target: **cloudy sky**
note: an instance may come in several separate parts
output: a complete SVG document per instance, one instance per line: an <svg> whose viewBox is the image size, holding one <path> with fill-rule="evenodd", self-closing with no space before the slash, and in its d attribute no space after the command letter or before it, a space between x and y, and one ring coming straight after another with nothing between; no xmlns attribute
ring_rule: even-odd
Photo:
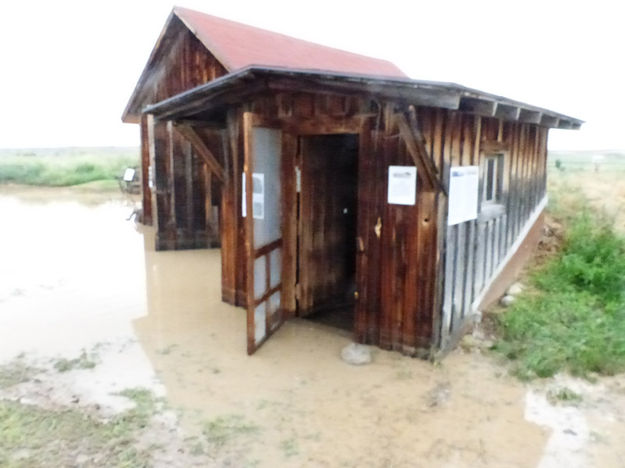
<svg viewBox="0 0 625 468"><path fill-rule="evenodd" d="M581 131L551 131L550 149L625 149L625 27L622 1L529 0L519 1L488 1L310 0L305 2L274 0L180 0L175 4L312 41L393 61L412 78L455 82L561 112L587 121ZM16 0L1 7L0 24L0 147L101 146L138 145L139 137L136 125L122 124L119 118L173 4L164 0L49 1Z"/></svg>

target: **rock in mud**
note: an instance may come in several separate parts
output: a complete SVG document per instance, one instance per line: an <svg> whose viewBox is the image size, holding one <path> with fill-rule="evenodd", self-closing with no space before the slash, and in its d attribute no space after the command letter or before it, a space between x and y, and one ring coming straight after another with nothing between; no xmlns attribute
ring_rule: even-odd
<svg viewBox="0 0 625 468"><path fill-rule="evenodd" d="M510 286L507 291L507 295L511 295L514 296L518 295L524 290L524 286L520 283L516 282Z"/></svg>
<svg viewBox="0 0 625 468"><path fill-rule="evenodd" d="M511 305L515 300L515 297L512 295L507 294L500 299L500 304L505 307L507 307Z"/></svg>
<svg viewBox="0 0 625 468"><path fill-rule="evenodd" d="M367 346L355 343L351 343L344 347L341 352L341 356L342 360L351 365L362 365L369 364L372 360L371 349Z"/></svg>

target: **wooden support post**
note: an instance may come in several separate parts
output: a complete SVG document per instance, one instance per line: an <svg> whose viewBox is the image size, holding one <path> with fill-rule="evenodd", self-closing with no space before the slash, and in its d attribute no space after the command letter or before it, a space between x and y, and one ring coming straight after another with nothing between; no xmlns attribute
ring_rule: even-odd
<svg viewBox="0 0 625 468"><path fill-rule="evenodd" d="M245 282L246 275L239 271L239 264L243 269L244 265L240 258L246 258L240 250L244 248L239 243L240 234L241 204L240 192L241 188L241 171L239 163L243 148L239 145L241 124L240 113L234 108L227 114L227 128L223 135L224 163L224 180L221 201L220 235L221 239L222 279L222 300L232 305L245 305L245 287L241 286L241 282Z"/></svg>
<svg viewBox="0 0 625 468"><path fill-rule="evenodd" d="M146 113L141 116L140 132L141 144L141 169L142 203L142 217L141 222L146 225L153 225L152 214L152 191L150 187L150 170L151 160L148 124L149 117Z"/></svg>
<svg viewBox="0 0 625 468"><path fill-rule="evenodd" d="M169 153L170 140L167 126L167 122L150 119L151 123L148 127L150 138L150 150L152 162L154 169L153 212L153 223L156 229L155 246L156 250L171 250L175 248L175 224L172 232L171 225L172 218L171 214L170 181L171 172Z"/></svg>

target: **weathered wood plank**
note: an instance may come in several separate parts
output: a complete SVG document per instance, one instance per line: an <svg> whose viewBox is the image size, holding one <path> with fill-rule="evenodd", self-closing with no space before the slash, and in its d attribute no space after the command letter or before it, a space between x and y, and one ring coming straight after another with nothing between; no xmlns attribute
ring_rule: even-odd
<svg viewBox="0 0 625 468"><path fill-rule="evenodd" d="M463 304L464 306L463 296L465 289L464 281L467 267L465 246L466 246L466 223L461 223L451 227L455 230L455 250L453 270L453 287L452 310L452 334L460 320L463 314Z"/></svg>
<svg viewBox="0 0 625 468"><path fill-rule="evenodd" d="M142 199L142 217L141 222L146 225L152 225L152 191L150 185L150 168L151 164L148 123L148 115L144 113L141 117L140 129L141 149L141 177Z"/></svg>
<svg viewBox="0 0 625 468"><path fill-rule="evenodd" d="M370 292L368 278L371 273L369 265L370 254L368 228L371 223L371 218L373 209L372 205L376 201L370 199L370 191L375 191L374 186L369 179L376 176L373 160L371 129L371 121L367 119L362 122L362 126L359 135L358 174L358 192L357 197L358 203L356 248L356 284L355 297L356 301L355 310L354 337L355 341L361 343L368 343L373 341L374 337L370 336L368 328L368 307Z"/></svg>
<svg viewBox="0 0 625 468"><path fill-rule="evenodd" d="M247 259L247 289L246 293L247 297L247 353L252 354L260 344L255 342L255 336L254 317L255 313L254 280L254 223L252 214L253 200L253 192L251 189L253 186L253 181L252 174L254 170L253 137L253 131L252 126L253 118L253 114L249 112L244 112L242 132L243 133L244 163L243 169L245 174L245 180L246 190L244 195L246 200L247 211L245 221L245 248Z"/></svg>
<svg viewBox="0 0 625 468"><path fill-rule="evenodd" d="M453 307L454 275L455 258L456 252L454 247L456 243L455 237L456 233L454 226L446 227L446 241L444 279L445 288L444 289L443 305L442 335L441 334L442 339L447 339L451 332L452 327Z"/></svg>
<svg viewBox="0 0 625 468"><path fill-rule="evenodd" d="M282 137L282 160L281 164L282 176L282 209L283 217L282 232L283 238L282 261L282 281L281 306L287 317L294 316L296 311L296 303L295 290L297 278L297 202L296 172L297 139L295 135L283 132Z"/></svg>
<svg viewBox="0 0 625 468"><path fill-rule="evenodd" d="M246 285L243 285L246 275L244 266L238 260L246 258L243 245L239 243L239 234L241 214L241 188L240 181L241 175L239 161L241 156L238 143L240 126L239 116L237 110L230 110L227 117L227 127L223 147L225 152L224 159L224 169L225 177L221 197L221 211L220 230L222 270L222 300L228 303L238 305L246 304L247 300L245 296Z"/></svg>
<svg viewBox="0 0 625 468"><path fill-rule="evenodd" d="M440 295L442 291L439 287L440 283L437 279L439 268L439 256L431 253L438 250L439 240L438 236L439 220L438 212L439 204L438 198L444 195L434 192L422 192L418 201L418 238L411 237L413 242L418 242L417 270L418 278L418 289L417 318L415 331L416 335L416 341L408 344L413 348L423 348L438 342L438 329L440 322ZM414 268L409 259L404 260L409 263L409 268ZM409 282L406 287L412 287Z"/></svg>

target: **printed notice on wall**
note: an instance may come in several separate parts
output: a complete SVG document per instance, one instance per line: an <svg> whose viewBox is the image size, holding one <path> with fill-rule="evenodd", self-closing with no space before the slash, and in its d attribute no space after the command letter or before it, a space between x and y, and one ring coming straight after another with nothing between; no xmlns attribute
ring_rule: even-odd
<svg viewBox="0 0 625 468"><path fill-rule="evenodd" d="M260 173L253 173L252 176L253 184L252 203L253 219L264 219L264 195L265 191L264 174ZM242 173L242 217L246 217L247 212L246 199L246 178L245 173Z"/></svg>
<svg viewBox="0 0 625 468"><path fill-rule="evenodd" d="M448 203L448 225L453 225L478 218L478 201L479 171L478 166L458 166L450 168L449 202Z"/></svg>
<svg viewBox="0 0 625 468"><path fill-rule="evenodd" d="M152 165L148 166L148 185L150 189L153 189L154 187L154 170Z"/></svg>
<svg viewBox="0 0 625 468"><path fill-rule="evenodd" d="M247 212L246 205L246 175L243 171L242 176L242 183L241 188L242 186L241 194L242 194L241 198L242 202L242 217L246 217Z"/></svg>
<svg viewBox="0 0 625 468"><path fill-rule="evenodd" d="M133 181L135 174L135 169L131 168L126 168L123 176L123 180L126 182L130 182Z"/></svg>
<svg viewBox="0 0 625 468"><path fill-rule="evenodd" d="M410 205L415 205L416 197L416 193L417 171L415 166L389 166L388 173L388 189L387 198L389 204Z"/></svg>
<svg viewBox="0 0 625 468"><path fill-rule="evenodd" d="M252 202L253 205L252 210L254 219L264 219L265 191L264 174L260 173L253 173L252 176L253 185Z"/></svg>

